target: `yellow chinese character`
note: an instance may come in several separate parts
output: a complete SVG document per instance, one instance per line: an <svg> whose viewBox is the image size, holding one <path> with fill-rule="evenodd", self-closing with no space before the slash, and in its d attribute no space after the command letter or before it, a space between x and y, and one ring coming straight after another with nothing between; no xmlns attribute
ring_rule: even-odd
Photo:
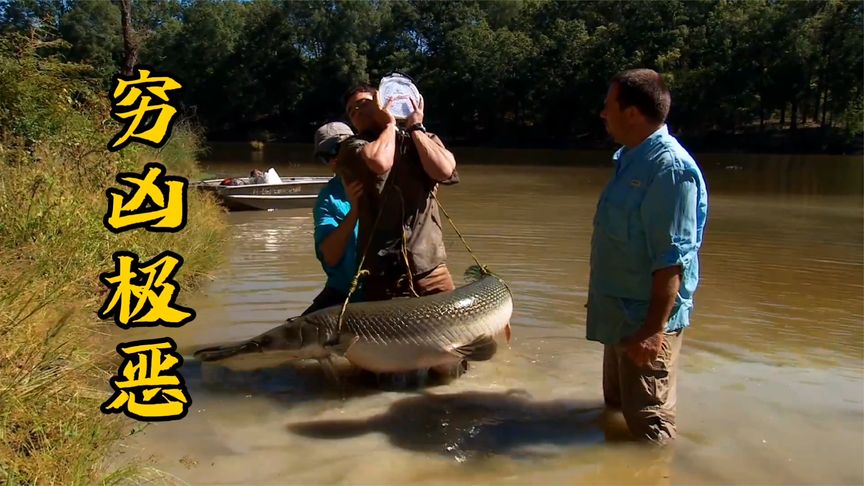
<svg viewBox="0 0 864 486"><path fill-rule="evenodd" d="M176 176L164 176L166 169L161 163L152 162L145 165L144 174L122 173L117 176L117 182L133 188L128 195L116 188L108 188L105 193L108 200L108 210L103 219L104 227L115 233L145 227L148 231L159 232L176 232L185 227L187 219L187 205L186 192L189 180Z"/></svg>
<svg viewBox="0 0 864 486"><path fill-rule="evenodd" d="M97 315L104 320L113 316L116 324L121 327L150 327L161 325L172 327L179 327L195 319L195 311L175 304L180 285L172 279L183 263L182 256L167 250L138 268L138 256L130 252L121 251L114 253L115 273L102 273L99 278L110 290L105 302Z"/></svg>
<svg viewBox="0 0 864 486"><path fill-rule="evenodd" d="M107 414L124 412L128 416L137 420L156 421L179 420L187 414L191 401L182 376L175 371L183 364L183 357L176 353L176 343L169 338L120 343L115 349L125 359L119 369L120 375L111 378L110 383L115 392L101 407L102 412Z"/></svg>
<svg viewBox="0 0 864 486"><path fill-rule="evenodd" d="M112 109L111 114L112 118L126 125L124 131L118 134L109 142L108 147L110 151L120 150L134 140L156 148L162 147L170 136L177 109L171 103L165 91L180 89L182 85L170 76L150 76L152 70L136 68L137 74L129 79L123 79L119 76L115 77L115 86L111 94ZM128 107L126 111L119 111Z"/></svg>

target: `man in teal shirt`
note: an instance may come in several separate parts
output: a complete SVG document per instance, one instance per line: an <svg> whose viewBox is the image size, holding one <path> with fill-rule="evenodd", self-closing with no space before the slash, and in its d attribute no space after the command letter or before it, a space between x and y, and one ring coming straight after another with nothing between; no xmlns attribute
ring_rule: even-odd
<svg viewBox="0 0 864 486"><path fill-rule="evenodd" d="M328 278L324 288L314 300L311 306L304 311L303 315L325 308L343 303L348 294L358 266L356 244L358 227L357 223L358 209L357 202L362 193L362 184L356 182L345 187L341 178L335 175L320 192L313 210L315 254ZM315 157L334 169L341 142L354 134L351 128L344 123L334 122L322 126L315 132Z"/></svg>
<svg viewBox="0 0 864 486"><path fill-rule="evenodd" d="M707 217L707 188L696 162L669 132L665 124L672 98L659 74L651 70L638 69L621 72L612 80L601 116L611 137L624 146L614 154L615 172L600 196L594 221L587 316L586 338L604 344L603 387L606 406L621 409L632 433L642 439L663 444L676 437L675 415L677 398L676 373L683 331L689 324L699 273L698 254Z"/></svg>

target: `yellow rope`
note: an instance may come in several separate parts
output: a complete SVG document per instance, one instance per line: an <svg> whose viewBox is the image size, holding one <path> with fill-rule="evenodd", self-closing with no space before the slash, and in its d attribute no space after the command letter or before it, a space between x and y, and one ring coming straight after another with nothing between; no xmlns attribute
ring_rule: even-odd
<svg viewBox="0 0 864 486"><path fill-rule="evenodd" d="M369 275L369 271L362 268L372 240L371 235L366 244L361 259L354 277L353 277L351 287L342 305L338 321L337 332L337 337L341 332L342 327L344 320L344 315L350 298L359 286L359 277ZM379 209L379 210L372 228L373 232L376 227L383 212L383 203Z"/></svg>
<svg viewBox="0 0 864 486"><path fill-rule="evenodd" d="M401 251L406 268L407 275L407 279L409 290L413 297L419 297L419 295L416 291L414 287L413 279L413 275L411 271L410 264L407 251L407 241L404 227L403 226L402 239L402 251Z"/></svg>
<svg viewBox="0 0 864 486"><path fill-rule="evenodd" d="M342 305L339 317L337 329L337 334L342 332L341 331L344 320L344 315L347 308L347 305L352 295L357 289L359 286L359 277L369 275L369 271L363 269L363 265L370 246L373 239L370 234L362 255L357 271L352 281L352 285ZM373 225L372 230L376 228L381 216L384 206L382 203Z"/></svg>
<svg viewBox="0 0 864 486"><path fill-rule="evenodd" d="M342 326L344 319L344 314L347 308L348 303L352 294L356 291L359 285L359 277L364 276L369 274L369 272L361 269L355 275L352 281L352 284L347 296L343 303L341 308L339 317L337 331L338 329L337 336L341 333ZM362 260L361 263L362 266Z"/></svg>
<svg viewBox="0 0 864 486"><path fill-rule="evenodd" d="M444 207L438 199L434 191L433 190L432 195L438 205L450 224L453 228L470 255L482 272L486 273L488 272L487 267L481 264L466 241L457 227L449 215Z"/></svg>
<svg viewBox="0 0 864 486"><path fill-rule="evenodd" d="M340 333L344 322L344 316L349 300L359 286L359 277L369 275L369 271L363 269L363 265L370 246L372 241L371 232L365 247L356 273L352 281L352 285L341 307L337 328L337 334ZM384 201L379 201L380 207L374 223L372 227L372 233L376 229L384 208ZM390 173L380 193L384 195L388 185L392 185L391 181L394 179ZM407 264L407 253L405 253L405 236L403 227L403 254ZM412 293L416 296L416 292L414 292L412 279L409 279L409 285ZM402 199L400 189L400 200L402 204L403 218L404 221L404 199ZM412 275L408 266L408 275ZM398 186L393 186L398 189Z"/></svg>
<svg viewBox="0 0 864 486"><path fill-rule="evenodd" d="M486 266L482 265L469 246L456 225L450 217L434 192L432 194L438 204L439 207L458 236L472 258L480 269L481 274L491 275L491 273ZM496 276L511 293L512 295L512 290L509 284L499 276Z"/></svg>
<svg viewBox="0 0 864 486"><path fill-rule="evenodd" d="M401 236L402 242L401 252L405 266L407 275L407 281L410 293L414 297L419 297L419 295L414 288L413 275L407 250L407 241L406 230L403 223ZM404 197L399 187L394 184L394 187L399 193L402 216L400 221L405 221L405 206Z"/></svg>

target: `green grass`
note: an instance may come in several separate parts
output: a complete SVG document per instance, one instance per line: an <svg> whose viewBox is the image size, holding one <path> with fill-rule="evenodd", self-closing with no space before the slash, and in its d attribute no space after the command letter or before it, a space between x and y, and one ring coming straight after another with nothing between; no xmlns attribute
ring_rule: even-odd
<svg viewBox="0 0 864 486"><path fill-rule="evenodd" d="M156 234L138 230L115 236L101 225L106 205L103 188L83 187L62 171L59 162L39 172L51 177L51 183L37 184L35 175L25 178L27 184L16 187L10 183L8 166L0 166L0 217L4 222L0 279L0 335L3 340L0 358L0 480L15 483L91 484L101 475L100 460L119 437L119 420L102 414L98 407L107 397L104 389L118 362L113 343L105 339L112 321L97 321L93 315L103 302L105 289L98 279L99 273L113 270L111 255L119 249L135 251L144 261L165 250L174 250L185 258L177 277L181 287L179 303L207 277L207 272L219 263L226 230L218 206L190 190L189 195L189 223L180 233Z"/></svg>
<svg viewBox="0 0 864 486"><path fill-rule="evenodd" d="M159 151L133 144L118 153L107 152L106 143L121 127L108 119L107 93L87 77L87 68L40 57L27 40L1 38L0 47L0 151L0 343L0 474L0 484L115 484L156 477L159 473L134 464L118 469L104 461L123 436L128 420L120 415L103 415L98 407L110 396L107 384L121 360L109 335L113 321L100 321L94 316L107 294L98 274L113 270L112 253L121 250L134 251L144 262L165 250L173 250L185 258L176 278L181 288L178 305L206 280L209 272L220 263L227 233L222 210L211 200L193 190L188 192L188 224L179 233L152 233L139 228L116 235L103 228L102 219L107 209L106 188L110 186L128 190L113 179L121 171L141 172L146 162L159 161L167 167L169 175L181 175L193 180L200 175L196 160L201 138L192 125L178 122L169 143Z"/></svg>

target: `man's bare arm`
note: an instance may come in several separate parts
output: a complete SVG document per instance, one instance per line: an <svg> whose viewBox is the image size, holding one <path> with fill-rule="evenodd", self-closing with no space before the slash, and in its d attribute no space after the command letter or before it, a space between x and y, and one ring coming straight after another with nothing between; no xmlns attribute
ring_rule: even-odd
<svg viewBox="0 0 864 486"><path fill-rule="evenodd" d="M631 336L622 342L627 345L627 354L637 366L643 367L657 359L663 343L665 327L671 313L681 282L681 267L676 265L658 270L652 275L652 285L651 298L647 315L642 327Z"/></svg>
<svg viewBox="0 0 864 486"><path fill-rule="evenodd" d="M324 261L327 266L332 267L337 266L344 256L347 246L354 231L358 218L357 210L353 206L344 220L340 223L338 227L325 237L319 246Z"/></svg>
<svg viewBox="0 0 864 486"><path fill-rule="evenodd" d="M394 121L393 123L388 123L384 129L376 140L367 144L360 149L359 154L371 171L377 175L383 174L390 170L392 166L395 154L396 138L396 125Z"/></svg>
<svg viewBox="0 0 864 486"><path fill-rule="evenodd" d="M359 201L363 193L363 185L358 180L345 185L346 195L350 204L350 209L344 220L338 225L337 229L325 237L319 246L325 264L330 267L334 267L339 264L343 257L353 234L359 217Z"/></svg>
<svg viewBox="0 0 864 486"><path fill-rule="evenodd" d="M451 177L455 169L456 165L455 159L452 153L446 149L440 139L434 139L425 133L418 130L412 131L412 137L415 143L422 166L429 177L436 181L445 181Z"/></svg>
<svg viewBox="0 0 864 486"><path fill-rule="evenodd" d="M665 324L669 319L681 282L681 267L676 265L658 270L652 275L652 288L648 311L644 324L632 337L632 341L640 341L665 330Z"/></svg>
<svg viewBox="0 0 864 486"><path fill-rule="evenodd" d="M440 182L446 181L452 176L456 166L455 158L451 152L444 147L443 143L436 137L432 137L425 133L415 129L411 134L422 166L431 179ZM414 110L405 121L405 127L411 127L423 123L425 115L425 101L422 96L418 104L411 100L412 106Z"/></svg>

